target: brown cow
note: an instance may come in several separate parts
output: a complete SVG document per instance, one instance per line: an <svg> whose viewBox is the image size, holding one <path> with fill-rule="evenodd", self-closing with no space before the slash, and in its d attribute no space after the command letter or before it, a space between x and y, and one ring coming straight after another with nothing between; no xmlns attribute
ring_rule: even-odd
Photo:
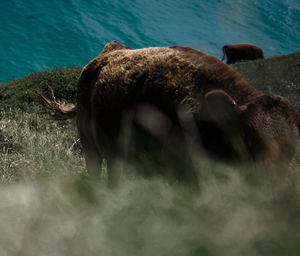
<svg viewBox="0 0 300 256"><path fill-rule="evenodd" d="M65 116L72 116L76 112L78 129L85 154L87 168L90 174L99 173L103 157L107 159L108 165L125 152L119 149L120 141L124 138L122 131L127 130L133 132L125 134L131 134L131 148L127 150L128 155L143 162L153 152L167 152L161 154L175 164L171 175L177 179L193 179L194 174L186 172L179 163L184 157L184 146L185 132L194 126L198 132L197 143L201 144L208 153L222 159L245 159L276 164L284 159L290 160L295 150L295 144L299 135L299 118L293 106L284 98L273 94L264 94L251 86L237 73L218 59L188 47L158 47L134 50L123 46L115 41L106 45L102 53L83 68L78 84L77 95L77 106L66 109L58 104L53 96L53 103L43 98L55 111ZM109 170L109 179L114 180L115 171Z"/></svg>
<svg viewBox="0 0 300 256"><path fill-rule="evenodd" d="M222 62L225 58L226 55L227 59L227 64L234 64L235 62L242 61L259 59L263 59L264 55L262 49L257 46L249 44L236 44L234 45L224 45L222 49L223 51L223 55Z"/></svg>

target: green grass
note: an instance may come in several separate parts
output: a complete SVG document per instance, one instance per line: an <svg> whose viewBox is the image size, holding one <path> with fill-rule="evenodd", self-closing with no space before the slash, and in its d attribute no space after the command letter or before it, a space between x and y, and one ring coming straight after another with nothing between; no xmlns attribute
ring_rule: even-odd
<svg viewBox="0 0 300 256"><path fill-rule="evenodd" d="M120 186L111 190L106 186L107 178L104 174L100 180L86 179L83 158L75 127L72 123L50 121L35 113L22 113L11 111L1 113L0 126L1 165L0 208L0 255L127 255L290 255L298 255L300 236L300 184L299 165L296 157L285 178L280 181L270 174L253 174L242 166L230 167L194 155L201 176L200 182L200 190L194 190L183 184L171 183L167 180L160 178L147 179L137 176L124 175Z"/></svg>
<svg viewBox="0 0 300 256"><path fill-rule="evenodd" d="M18 109L18 110L32 113L33 111L36 112L40 109L40 103L37 99L36 95L33 92L34 88L39 90L46 95L48 94L48 89L53 87L55 94L58 99L65 99L71 102L75 102L77 81L81 72L81 68L59 68L61 69L49 70L29 75L21 79L17 79L6 83L0 84L0 111L7 111L11 109Z"/></svg>
<svg viewBox="0 0 300 256"><path fill-rule="evenodd" d="M2 208L0 226L1 255L166 255L299 255L299 225L297 200L288 196L281 198L284 193L275 190L269 185L251 187L237 172L230 172L226 183L215 180L205 180L201 193L187 191L181 187L169 186L161 180L128 180L115 190L109 190L99 182L74 179L49 179L34 183L25 183L1 188L1 197L0 201Z"/></svg>
<svg viewBox="0 0 300 256"><path fill-rule="evenodd" d="M69 122L57 122L46 119L35 113L23 113L12 110L8 112L0 112L0 176L1 174L0 182L5 183L10 183L20 179L35 179L35 177L47 175L61 175L68 176L76 174L82 174L85 172L83 156L80 151L80 146L75 125Z"/></svg>
<svg viewBox="0 0 300 256"><path fill-rule="evenodd" d="M80 72L80 68L52 70L30 75L24 78L0 85L0 255L10 256L53 255L95 255L116 256L137 255L178 256L247 255L298 256L300 252L300 144L293 162L279 174L260 169L255 172L244 166L229 166L207 159L195 152L191 151L195 169L198 169L200 190L195 190L184 184L171 182L162 178L146 179L136 175L124 173L120 185L114 189L108 188L106 171L99 180L86 179L86 171L76 128L72 122L56 122L43 115L38 101L32 91L35 88L47 93L47 88L52 86L58 99L64 98L74 103L76 82ZM282 90L297 103L299 82L294 80L297 75L293 76L289 75L285 80L296 85L291 89L283 89L276 85L271 90ZM248 64L240 64L245 73L256 72L255 61Z"/></svg>

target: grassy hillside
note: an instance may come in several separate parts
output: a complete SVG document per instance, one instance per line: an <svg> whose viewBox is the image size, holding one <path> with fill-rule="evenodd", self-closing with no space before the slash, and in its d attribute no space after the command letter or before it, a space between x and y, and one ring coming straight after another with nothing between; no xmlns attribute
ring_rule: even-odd
<svg viewBox="0 0 300 256"><path fill-rule="evenodd" d="M14 112L1 113L0 120L0 210L0 255L21 255L25 256L38 255L50 256L55 255L96 255L119 256L143 255L210 256L215 255L236 256L243 255L298 256L300 251L300 197L299 164L295 160L289 168L284 170L285 174L280 180L274 173L267 173L262 169L255 173L242 166L229 167L220 163L210 161L193 151L193 165L198 169L200 190L194 190L182 184L170 183L163 178L149 179L124 174L120 186L113 190L106 187L106 174L99 180L85 179L84 160L78 143L76 131L73 124L52 122L43 118L39 114Z"/></svg>
<svg viewBox="0 0 300 256"><path fill-rule="evenodd" d="M105 172L99 180L87 179L83 156L76 129L72 122L56 122L41 114L40 103L32 92L35 87L47 94L47 88L52 86L58 99L66 99L74 103L76 81L80 73L80 67L45 71L0 85L0 255L10 256L17 255L27 256L36 255L88 255L124 256L128 255L201 256L226 255L230 256L247 255L298 256L300 252L300 148L291 164L279 174L260 169L254 171L245 166L230 166L207 159L196 151L191 151L193 166L198 170L200 190L194 190L185 185L171 182L162 178L148 179L124 173L119 188L111 189L106 187L107 176ZM232 66L256 87L266 91L278 92L288 97L299 110L299 74L298 69L299 53L270 59L239 64Z"/></svg>
<svg viewBox="0 0 300 256"><path fill-rule="evenodd" d="M270 92L278 94L288 98L295 107L300 114L300 52L292 54L260 60L246 62L244 63L232 65L233 68L238 72L243 75L244 79L256 88L265 92Z"/></svg>
<svg viewBox="0 0 300 256"><path fill-rule="evenodd" d="M6 83L0 84L0 110L18 109L22 111L28 112L32 112L32 108L36 110L36 106L40 106L36 96L33 92L34 89L37 89L41 91L46 94L48 93L48 88L52 87L58 99L65 99L74 103L75 99L75 90L77 83L81 70L81 68L60 68L53 70L49 70L37 73L31 74L21 79L17 79Z"/></svg>

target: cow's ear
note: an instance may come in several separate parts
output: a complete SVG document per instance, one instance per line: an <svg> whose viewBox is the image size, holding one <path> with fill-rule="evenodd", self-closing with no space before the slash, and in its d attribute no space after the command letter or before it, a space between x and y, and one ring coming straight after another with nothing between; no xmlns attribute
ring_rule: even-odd
<svg viewBox="0 0 300 256"><path fill-rule="evenodd" d="M210 120L219 124L227 124L232 120L237 118L239 111L237 105L230 95L228 95L225 91L221 90L213 90L205 94L204 101L203 110L204 110L206 118Z"/></svg>

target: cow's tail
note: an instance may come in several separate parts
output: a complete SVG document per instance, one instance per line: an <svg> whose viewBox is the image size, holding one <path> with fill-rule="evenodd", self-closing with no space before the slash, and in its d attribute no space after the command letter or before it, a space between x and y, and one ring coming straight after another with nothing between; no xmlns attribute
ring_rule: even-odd
<svg viewBox="0 0 300 256"><path fill-rule="evenodd" d="M223 54L222 61L224 61L226 53L225 52L225 46L222 47Z"/></svg>
<svg viewBox="0 0 300 256"><path fill-rule="evenodd" d="M44 96L39 91L35 90L34 91L35 94L44 102L46 106L50 111L50 115L56 119L64 120L74 118L76 115L76 106L73 104L66 104L64 105L57 102L53 91L51 87L50 90L51 100L48 99Z"/></svg>

